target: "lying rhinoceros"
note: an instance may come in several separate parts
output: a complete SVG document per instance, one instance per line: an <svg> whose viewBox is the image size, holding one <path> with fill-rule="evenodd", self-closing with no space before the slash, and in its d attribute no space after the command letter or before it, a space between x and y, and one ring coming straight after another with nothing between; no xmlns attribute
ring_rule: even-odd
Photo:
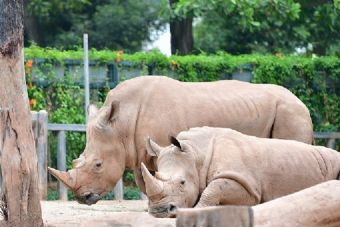
<svg viewBox="0 0 340 227"><path fill-rule="evenodd" d="M246 135L231 129L203 127L204 128L195 128L182 132L175 138L171 138L172 145L162 148L149 138L147 144L148 152L158 156L157 165L159 170L153 177L142 162L142 171L146 186L146 191L149 198L149 212L155 216L160 217L174 216L177 207L204 207L222 204L243 205L254 205L274 199L326 181L339 178L340 168L340 154L334 150L320 146L315 146L291 140L260 138Z"/></svg>
<svg viewBox="0 0 340 227"><path fill-rule="evenodd" d="M134 171L136 182L144 193L145 191L139 163L144 162L150 170L157 170L155 157L148 156L145 147L145 139L148 134L158 143L162 145L168 145L167 138L169 134L175 135L181 131L194 127L207 126L232 128L244 133L261 137L268 137L292 139L308 143L312 143L313 137L312 124L308 109L299 99L286 89L275 85L257 84L235 81L225 81L196 83L180 82L166 77L151 76L132 79L120 84L108 94L103 107L98 111L90 111L90 120L87 127L87 140L85 150L78 160L74 160L74 168L68 172L62 172L51 169L51 173L60 180L74 192L78 201L89 204L93 204L114 187L116 183L122 176L124 169L128 168Z"/></svg>

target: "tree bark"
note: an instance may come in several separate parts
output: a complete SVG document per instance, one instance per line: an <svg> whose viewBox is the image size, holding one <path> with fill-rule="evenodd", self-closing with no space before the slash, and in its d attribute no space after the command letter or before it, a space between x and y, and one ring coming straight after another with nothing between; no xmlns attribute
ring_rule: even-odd
<svg viewBox="0 0 340 227"><path fill-rule="evenodd" d="M32 129L28 98L24 74L23 61L23 0L0 0L0 96L0 157L3 183L2 190L4 202L8 215L5 215L5 220L0 223L0 226L19 227L43 227L39 197L37 166L37 160Z"/></svg>
<svg viewBox="0 0 340 227"><path fill-rule="evenodd" d="M190 15L185 18L181 18L177 17L171 19L170 22L171 44L171 53L174 54L182 55L186 55L191 53L193 49L193 34L192 25L193 19ZM171 9L178 1L179 0L169 0L170 5Z"/></svg>
<svg viewBox="0 0 340 227"><path fill-rule="evenodd" d="M331 180L286 196L261 204L252 207L230 206L224 206L190 209L179 209L177 212L177 227L198 226L223 227L340 227L340 180Z"/></svg>

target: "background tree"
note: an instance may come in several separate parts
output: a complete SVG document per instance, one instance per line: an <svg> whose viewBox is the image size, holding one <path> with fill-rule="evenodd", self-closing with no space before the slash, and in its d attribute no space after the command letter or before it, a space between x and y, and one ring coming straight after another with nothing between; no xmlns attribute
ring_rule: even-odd
<svg viewBox="0 0 340 227"><path fill-rule="evenodd" d="M193 49L193 16L189 14L185 15L184 17L180 16L178 16L172 13L170 17L169 16L170 20L169 22L170 26L171 40L171 53L173 54L186 55L191 53ZM179 1L180 0L169 0L170 10L173 11L176 7L176 6Z"/></svg>
<svg viewBox="0 0 340 227"><path fill-rule="evenodd" d="M32 40L42 47L48 46L69 49L79 48L82 42L82 33L86 32L90 34L91 47L100 48L123 49L129 52L140 51L145 42L152 40L151 34L155 31L161 30L167 21L170 25L172 53L183 54L195 53L202 51L213 53L219 50L223 50L235 54L255 52L268 53L282 52L289 53L296 52L297 49L307 49L312 52L321 55L339 53L339 18L340 0L313 1L301 0L147 0L136 1L128 0L67 0L63 1L53 0L26 0L25 5L26 12L25 21L26 28L25 32L26 40L25 46Z"/></svg>
<svg viewBox="0 0 340 227"><path fill-rule="evenodd" d="M90 43L91 47L100 49L104 48L119 49L123 49L131 52L141 50L143 43L151 40L150 35L152 31L161 29L164 22L158 15L163 4L156 0L143 0L139 1L127 0L69 0L63 1L53 0L49 1L45 0L28 0L26 7L28 11L27 17L26 30L27 46L29 41L34 41L40 46L48 46L69 49L81 46L82 42L82 35L84 32L89 33Z"/></svg>
<svg viewBox="0 0 340 227"><path fill-rule="evenodd" d="M41 212L38 185L37 163L36 152L34 142L30 112L23 68L23 0L0 0L0 96L0 158L2 177L3 181L2 188L2 202L1 207L2 215L5 220L0 222L0 226L19 227L43 227Z"/></svg>
<svg viewBox="0 0 340 227"><path fill-rule="evenodd" d="M314 1L300 0L296 1L292 0L282 1L278 0L274 1L256 1L251 0L247 1L229 0L208 0L204 1L192 0L181 0L176 9L178 14L182 15L194 11L194 13L199 19L194 27L195 49L207 52L215 52L219 50L223 50L235 54L258 52L266 53L283 52L290 53L295 52L298 48L308 49L308 47L312 47L311 51L319 55L330 54L334 54L339 50L340 42L340 17L339 13L334 6L332 1Z"/></svg>

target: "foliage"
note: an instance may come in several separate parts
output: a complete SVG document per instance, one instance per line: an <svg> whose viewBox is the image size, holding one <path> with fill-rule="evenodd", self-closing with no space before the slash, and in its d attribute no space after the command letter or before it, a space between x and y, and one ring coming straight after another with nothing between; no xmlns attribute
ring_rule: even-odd
<svg viewBox="0 0 340 227"><path fill-rule="evenodd" d="M82 45L82 33L89 33L90 46L96 48L124 49L125 52L132 52L141 50L144 42L154 38L155 31L162 31L164 23L181 20L183 18L196 17L194 31L196 52L201 51L212 53L221 50L234 54L242 54L255 52L266 53L292 53L301 48L320 55L331 54L339 54L340 41L340 20L339 16L340 0L328 1L284 0L173 0L170 8L168 0L144 0L140 1L124 0L67 0L63 1L49 0L26 0L25 5L25 47L34 42L41 46L48 46L66 49L76 49ZM180 33L171 32L173 37L180 36Z"/></svg>
<svg viewBox="0 0 340 227"><path fill-rule="evenodd" d="M256 20L256 26L247 26L240 20L238 15L242 13L242 9L235 7L226 12L223 7L217 8L202 16L194 30L195 36L195 48L206 52L213 53L219 50L223 50L233 54L241 54L254 52L271 53L281 52L288 53L296 52L297 48L301 48L319 55L332 54L338 53L340 42L340 34L336 31L340 31L340 15L331 2L327 2L298 0L299 1L284 1L284 4L279 1L276 5L269 1L263 1L259 4L255 4L256 8L252 14L253 19ZM221 32L216 33L217 30Z"/></svg>
<svg viewBox="0 0 340 227"><path fill-rule="evenodd" d="M131 170L127 170L126 172L125 170L123 177L123 181L130 185L134 185L135 183L134 175L132 171Z"/></svg>
<svg viewBox="0 0 340 227"><path fill-rule="evenodd" d="M137 187L133 187L129 186L124 188L124 199L127 200L136 200L140 199L140 192L138 188Z"/></svg>
<svg viewBox="0 0 340 227"><path fill-rule="evenodd" d="M75 81L73 79L74 75L66 72L64 77L60 77L56 73L53 61L49 60L44 62L37 59L35 60L28 60L25 65L28 88L28 93L32 110L37 110L46 109L49 114L49 122L54 123L67 123L80 124L85 122L84 111L83 105L84 95L83 89L76 85L74 85ZM77 158L84 148L85 146L85 134L73 132L66 134L67 144L69 150L67 158L67 164L70 168L73 158ZM56 152L57 142L52 132L49 132L49 143L52 165L56 167Z"/></svg>
<svg viewBox="0 0 340 227"><path fill-rule="evenodd" d="M164 22L159 16L159 12L163 5L155 0L144 0L140 1L126 0L105 0L99 1L79 0L53 1L39 0L29 0L26 4L26 18L25 22L26 46L30 42L35 42L42 46L49 46L68 49L74 49L82 45L82 33L89 33L89 38L90 46L97 48L108 48L123 49L127 51L136 51L141 50L143 42L150 40L150 34L155 30L160 30Z"/></svg>
<svg viewBox="0 0 340 227"><path fill-rule="evenodd" d="M260 83L270 83L279 84L287 87L301 99L303 100L310 109L314 122L316 131L321 130L340 130L340 115L338 105L340 100L338 97L340 80L340 60L336 57L319 57L315 58L299 56L245 55L233 56L222 52L216 55L176 56L167 57L158 52L138 52L134 54L123 54L119 55L120 60L117 62L118 57L117 52L113 52L106 50L101 51L91 50L91 59L96 60L102 63L110 63L114 62L118 67L118 71L130 70L138 68L144 73L163 75L167 75L183 81L212 81L220 79L230 79L235 71L243 70L244 65L250 64L253 75L253 82ZM56 112L49 116L53 122L74 123L78 123L83 122L83 115L81 89L70 86L56 84L53 88L52 84L46 91L46 100L50 99L54 100L52 106L48 107L50 102L42 100L43 95L39 92L36 93L35 97L39 98L39 108L47 106L48 111ZM60 64L67 59L81 59L81 50L75 51L60 51L53 49L43 49L33 46L34 47L25 49L26 59L46 57L52 61L56 61ZM37 92L44 88L35 85ZM33 91L29 91L29 94L33 95ZM144 72L143 68L149 69ZM52 107L54 104L59 107ZM105 94L101 96L105 98Z"/></svg>
<svg viewBox="0 0 340 227"><path fill-rule="evenodd" d="M47 200L58 200L59 196L57 191L52 189L48 189L47 196Z"/></svg>
<svg viewBox="0 0 340 227"><path fill-rule="evenodd" d="M184 16L189 14L193 14L197 17L210 15L211 12L219 11L221 14L221 16L227 17L234 13L233 17L234 16L238 18L240 26L244 28L248 27L259 26L260 22L256 16L256 11L266 8L270 7L270 9L287 16L293 19L298 17L300 10L300 5L292 0L278 0L274 1L268 0L180 0L174 10L174 14L180 15Z"/></svg>
<svg viewBox="0 0 340 227"><path fill-rule="evenodd" d="M339 11L340 9L340 0L334 0L334 5Z"/></svg>
<svg viewBox="0 0 340 227"><path fill-rule="evenodd" d="M47 1L45 0L30 0L32 1L28 1L27 6L28 11L36 15L39 15L45 19L49 19L51 14L51 13L56 12L61 13L69 10L74 11L79 11L84 8L84 7L90 3L89 0L68 0L64 1L52 0Z"/></svg>

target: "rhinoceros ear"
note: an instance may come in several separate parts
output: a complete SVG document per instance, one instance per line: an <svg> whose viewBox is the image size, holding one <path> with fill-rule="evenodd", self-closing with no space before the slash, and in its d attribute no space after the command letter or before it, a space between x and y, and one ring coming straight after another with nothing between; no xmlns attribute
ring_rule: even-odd
<svg viewBox="0 0 340 227"><path fill-rule="evenodd" d="M109 115L106 117L108 117L107 120L111 122L115 120L114 119L118 116L120 103L119 101L112 101L111 105L109 107L109 112L108 110Z"/></svg>
<svg viewBox="0 0 340 227"><path fill-rule="evenodd" d="M112 123L117 117L119 112L119 108L120 104L119 101L112 101L108 106L104 107L104 112L105 113L101 114L100 121L99 121L102 127L106 126L108 124Z"/></svg>
<svg viewBox="0 0 340 227"><path fill-rule="evenodd" d="M177 139L178 138L173 137L175 136L170 136L169 139L171 144L175 145L177 147L182 151L182 147L180 143Z"/></svg>
<svg viewBox="0 0 340 227"><path fill-rule="evenodd" d="M148 137L145 142L147 153L151 156L156 156L158 157L160 153L163 148L156 143L149 137Z"/></svg>

